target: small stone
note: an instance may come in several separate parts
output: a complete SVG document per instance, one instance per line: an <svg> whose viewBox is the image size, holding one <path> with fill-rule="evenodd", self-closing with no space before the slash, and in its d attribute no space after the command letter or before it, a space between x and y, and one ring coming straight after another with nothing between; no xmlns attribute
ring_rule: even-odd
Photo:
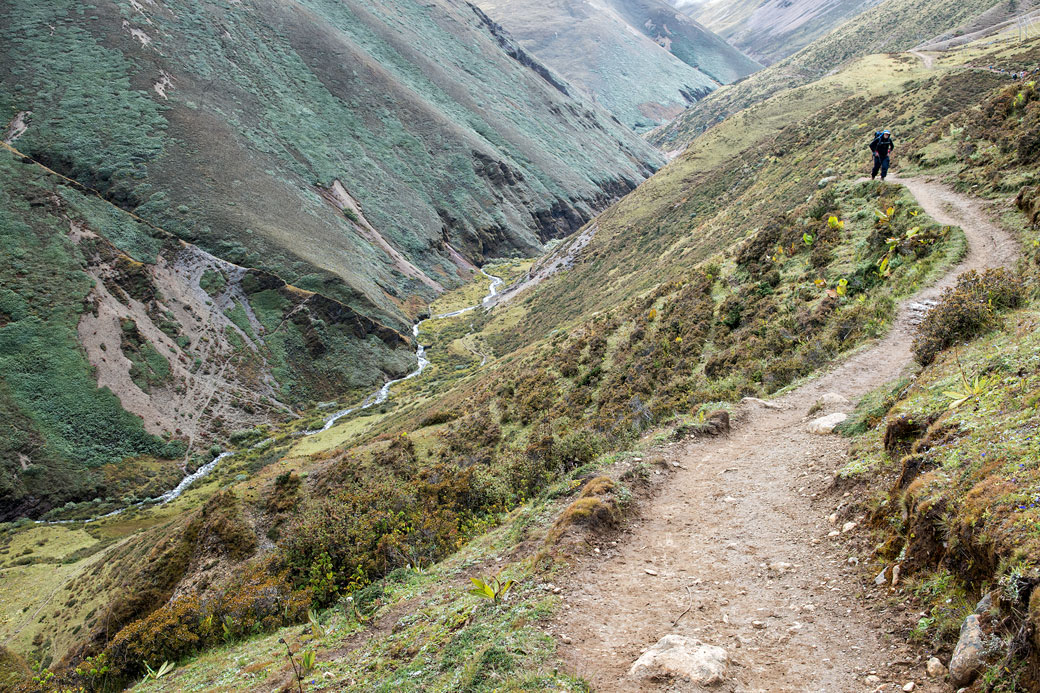
<svg viewBox="0 0 1040 693"><path fill-rule="evenodd" d="M865 677L865 681L868 685L875 686L881 684L881 679L876 675L869 675Z"/></svg>
<svg viewBox="0 0 1040 693"><path fill-rule="evenodd" d="M567 635L563 635L560 639L563 644L567 644L568 645L573 643L573 641L571 637Z"/></svg>
<svg viewBox="0 0 1040 693"><path fill-rule="evenodd" d="M838 518L837 513L833 513L827 517L828 521L831 524L836 524Z"/></svg>
<svg viewBox="0 0 1040 693"><path fill-rule="evenodd" d="M722 683L726 679L728 660L728 654L723 648L705 644L693 638L673 634L665 636L638 658L629 671L630 676L638 678L655 679L672 676L684 677L695 685L706 686Z"/></svg>
<svg viewBox="0 0 1040 693"><path fill-rule="evenodd" d="M743 397L740 402L741 405L748 404L776 410L781 409L781 406L775 403L766 401L759 398L751 397Z"/></svg>
<svg viewBox="0 0 1040 693"><path fill-rule="evenodd" d="M648 575L653 576L657 576L658 572L655 570L647 568L648 569L644 569L644 572Z"/></svg>
<svg viewBox="0 0 1040 693"><path fill-rule="evenodd" d="M794 568L793 564L785 562L776 562L768 565L768 567L771 571L781 573L789 571Z"/></svg>
<svg viewBox="0 0 1040 693"><path fill-rule="evenodd" d="M886 584L888 580L887 576L889 568L886 566L876 577L874 580L875 585L880 586Z"/></svg>
<svg viewBox="0 0 1040 693"><path fill-rule="evenodd" d="M335 678L335 674L332 672L327 671L323 673L322 678L325 680L331 680Z"/></svg>
<svg viewBox="0 0 1040 693"><path fill-rule="evenodd" d="M840 532L837 530L832 530L832 531L828 533L828 537L836 537L840 535Z"/></svg>
<svg viewBox="0 0 1040 693"><path fill-rule="evenodd" d="M912 681L905 684L901 689L906 693L912 693L916 688L916 683Z"/></svg>
<svg viewBox="0 0 1040 693"><path fill-rule="evenodd" d="M850 404L849 400L840 394L829 392L822 396L820 401L826 406L846 406Z"/></svg>
<svg viewBox="0 0 1040 693"><path fill-rule="evenodd" d="M952 684L956 687L966 686L972 682L982 666L982 656L984 636L978 615L972 614L966 618L961 627L958 641L949 665L949 671Z"/></svg>
<svg viewBox="0 0 1040 693"><path fill-rule="evenodd" d="M946 668L938 658L933 657L928 660L926 666L926 670L929 677L939 679L945 678L947 672Z"/></svg>
<svg viewBox="0 0 1040 693"><path fill-rule="evenodd" d="M766 627L766 623L762 621L758 620L753 620L752 623L752 627L756 629L763 629Z"/></svg>
<svg viewBox="0 0 1040 693"><path fill-rule="evenodd" d="M893 587L897 585L899 580L901 569L901 564L897 564L892 567L892 583L891 583Z"/></svg>
<svg viewBox="0 0 1040 693"><path fill-rule="evenodd" d="M850 521L845 523L842 527L842 533L846 533L856 528L857 523L853 521Z"/></svg>

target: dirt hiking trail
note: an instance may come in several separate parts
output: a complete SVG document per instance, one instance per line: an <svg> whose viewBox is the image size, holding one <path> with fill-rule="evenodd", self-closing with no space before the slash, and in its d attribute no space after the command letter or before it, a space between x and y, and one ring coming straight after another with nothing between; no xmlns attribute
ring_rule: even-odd
<svg viewBox="0 0 1040 693"><path fill-rule="evenodd" d="M919 693L950 691L949 684L927 679L923 660L905 645L884 599L863 599L864 593L885 594L849 557L857 553L848 540L868 541L847 523L863 520L841 510L851 499L832 489L834 471L846 464L848 441L837 435L814 435L807 432L808 409L826 393L837 393L852 403L829 407L819 414L850 410L859 396L896 377L910 364L913 327L926 307L965 270L1013 264L1019 250L1013 237L990 222L983 203L928 180L889 178L907 187L929 215L941 223L962 227L968 239L968 254L939 282L902 303L893 329L885 338L845 360L820 377L767 404L750 402L739 409L732 432L725 438L688 440L667 450L668 461L680 465L615 541L601 546L601 553L576 559L575 574L567 580L562 613L549 627L561 642L561 653L568 665L602 691L703 690L678 683L657 683L630 678L627 672L639 655L667 634L685 635L725 649L730 659L727 681L709 689L718 692L844 691L900 691L911 680ZM676 618L692 605L675 626Z"/></svg>

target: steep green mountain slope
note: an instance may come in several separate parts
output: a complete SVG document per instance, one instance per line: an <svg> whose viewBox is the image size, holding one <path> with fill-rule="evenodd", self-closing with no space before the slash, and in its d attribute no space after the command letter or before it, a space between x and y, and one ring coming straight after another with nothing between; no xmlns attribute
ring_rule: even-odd
<svg viewBox="0 0 1040 693"><path fill-rule="evenodd" d="M906 51L929 39L954 30L978 17L986 16L990 9L1002 4L991 0L924 2L920 0L888 0L868 10L794 54L739 83L717 91L691 108L671 123L651 133L648 138L663 149L678 149L690 142L696 135L732 114L761 102L782 91L809 83L835 71L852 60L872 53ZM817 104L844 98L845 93L833 94L821 93L817 97Z"/></svg>
<svg viewBox="0 0 1040 693"><path fill-rule="evenodd" d="M515 36L522 45L596 100L628 126L640 131L663 123L722 84L733 82L754 72L760 66L714 34L660 0L609 0L600 4L576 0L482 0L477 4Z"/></svg>
<svg viewBox="0 0 1040 693"><path fill-rule="evenodd" d="M463 2L300 2L220 3L174 0L164 3L107 0L97 3L9 1L0 4L0 136L18 152L0 152L0 219L6 243L0 330L6 342L0 389L7 424L0 518L42 513L55 503L154 495L180 476L177 460L192 468L240 429L291 417L310 402L356 397L413 368L410 323L434 295L469 278L487 255L530 255L549 239L564 236L643 179L661 162L658 154L530 57L474 7ZM111 466L128 459L162 468L156 477L130 482ZM49 296L42 288L50 276L61 278ZM19 163L18 151L39 164Z"/></svg>
<svg viewBox="0 0 1040 693"><path fill-rule="evenodd" d="M803 0L796 2L781 0L708 0L684 3L671 0L672 3L746 53L764 64L769 65L796 52L873 5L878 4L880 0L841 0L837 2L821 0Z"/></svg>
<svg viewBox="0 0 1040 693"><path fill-rule="evenodd" d="M6 113L31 112L17 144L25 153L101 191L113 201L231 261L262 266L305 288L318 289L401 322L401 311L388 296L434 295L428 280L454 282L455 264L443 244L450 243L472 261L486 253L529 252L542 240L566 233L617 193L629 190L657 160L654 154L593 109L566 94L567 90L464 3L335 3L315 2L217 5L190 1L153 5L107 1L89 9L73 2L3 4L3 103ZM320 195L339 181L383 239L421 272L405 269Z"/></svg>

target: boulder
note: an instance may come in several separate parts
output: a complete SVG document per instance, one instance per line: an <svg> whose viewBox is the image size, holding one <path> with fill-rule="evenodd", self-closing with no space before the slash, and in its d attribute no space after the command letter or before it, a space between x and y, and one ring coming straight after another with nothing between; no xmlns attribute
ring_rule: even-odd
<svg viewBox="0 0 1040 693"><path fill-rule="evenodd" d="M828 392L823 395L820 400L824 406L847 406L851 404L849 400L842 395L832 392Z"/></svg>
<svg viewBox="0 0 1040 693"><path fill-rule="evenodd" d="M630 676L641 679L663 677L685 679L694 684L702 686L714 685L723 682L727 676L728 654L724 648L705 644L696 639L685 636L671 634L665 636L638 658L629 671Z"/></svg>
<svg viewBox="0 0 1040 693"><path fill-rule="evenodd" d="M833 432L837 425L843 422L847 419L847 415L843 413L836 413L815 419L808 424L807 429L810 433L819 434L829 434Z"/></svg>
<svg viewBox="0 0 1040 693"><path fill-rule="evenodd" d="M955 688L969 685L983 666L982 654L984 641L984 635L978 614L971 614L966 618L961 627L958 642L950 662L949 671L952 683Z"/></svg>

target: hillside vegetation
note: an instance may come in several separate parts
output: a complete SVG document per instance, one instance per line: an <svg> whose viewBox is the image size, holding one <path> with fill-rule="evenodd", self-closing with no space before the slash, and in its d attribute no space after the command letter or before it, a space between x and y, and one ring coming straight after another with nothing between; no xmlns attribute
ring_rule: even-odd
<svg viewBox="0 0 1040 693"><path fill-rule="evenodd" d="M481 0L478 4L496 21L501 23L528 50L613 113L624 124L640 132L666 122L722 84L730 83L751 74L761 66L728 43L662 0L610 0L602 4L575 0Z"/></svg>
<svg viewBox="0 0 1040 693"><path fill-rule="evenodd" d="M1017 194L1017 208L1001 207L1030 252L1020 270L968 280L926 319L917 351L925 368L913 383L869 397L844 430L858 439L840 484L861 483L846 513L870 512L880 561L902 563L915 600L929 609L912 636L946 649L969 597L1001 585L1000 613L987 627L1003 641L989 678L1029 688L1036 662L1033 547L1035 410L1036 231L1022 221L1038 215L1037 87L973 65L1038 67L1038 42L1001 41L958 49L929 66L911 54L868 55L830 75L771 95L702 133L682 133L692 144L671 164L532 264L512 258L485 264L510 284L497 303L421 324L431 363L422 376L396 384L388 401L344 415L327 430L312 434L334 409L317 403L299 417L236 431L227 437L237 451L188 492L165 505L142 504L107 518L93 499L50 510L47 520L99 519L86 523L36 525L26 519L0 526L2 680L33 692L64 688L105 691L136 684L143 690L290 688L345 690L589 690L579 674L561 667L546 621L561 605L557 590L576 551L587 551L586 534L616 529L635 500L667 477L658 446L686 436L719 434L738 401L783 392L887 331L899 300L944 274L965 252L963 233L928 217L905 188L863 179L869 136L883 122L900 137L900 172L923 171L995 199ZM322 383L300 361L336 375L336 358L300 351L326 345L338 326L317 309L352 310L244 265L230 265L148 227L130 226L125 213L93 196L58 188L53 175L12 157L3 170L27 192L6 202L38 228L9 223L14 274L30 251L57 254L73 290L54 316L50 349L104 406L74 332L92 312L82 301L108 290L160 330L166 292L208 296L227 322L206 336L227 354L237 383L261 367L285 369L278 397ZM166 343L142 320L108 305L120 330L121 373L143 393L162 391L176 370ZM42 322L23 298L62 304L32 283L4 297L2 337ZM481 302L490 278L480 275L429 305L413 299L412 311L437 315ZM390 363L412 346L368 317L374 330L361 338ZM141 445L142 477L164 465L163 438L142 430L127 443ZM179 284L163 274L187 252L200 259L197 271ZM0 400L14 417L34 400L11 388ZM968 387L956 408L945 393ZM115 215L97 222L79 208ZM131 283L111 270L132 267ZM164 661L177 667L157 677Z"/></svg>
<svg viewBox="0 0 1040 693"><path fill-rule="evenodd" d="M865 512L871 521L880 570L898 565L909 580L906 591L914 596L920 616L910 636L936 651L952 651L961 622L989 594L989 606L978 610L988 646L980 682L992 691L1035 690L1040 684L1040 609L1037 534L1038 521L1037 484L1040 367L1035 333L1040 315L1040 251L1036 207L1040 97L1034 80L1007 86L971 108L954 111L909 141L908 164L918 173L944 176L961 187L996 202L992 210L1021 237L1024 253L1019 265L1007 272L963 277L922 323L914 351L922 369L913 376L866 399L845 429L854 438L850 462L841 473L842 481L866 497L848 510ZM1040 49L963 54L1007 68L1040 66ZM948 69L950 58L942 57L936 69Z"/></svg>
<svg viewBox="0 0 1040 693"><path fill-rule="evenodd" d="M701 2L684 3L679 0L670 0L678 7L743 51L766 65L772 64L798 51L879 2L879 0L842 0L838 2L762 2L758 0L705 0Z"/></svg>
<svg viewBox="0 0 1040 693"><path fill-rule="evenodd" d="M944 0L925 4L919 0L887 0L853 18L794 54L770 66L738 84L717 91L671 123L651 133L649 140L665 149L680 149L697 135L729 116L754 106L785 90L808 84L827 75L838 73L851 61L874 53L906 51L929 39L954 31L960 26L1004 3L991 0L970 0L963 2ZM840 92L832 96L821 92L816 99L842 99L846 94ZM789 122L795 122L799 113L791 113Z"/></svg>

